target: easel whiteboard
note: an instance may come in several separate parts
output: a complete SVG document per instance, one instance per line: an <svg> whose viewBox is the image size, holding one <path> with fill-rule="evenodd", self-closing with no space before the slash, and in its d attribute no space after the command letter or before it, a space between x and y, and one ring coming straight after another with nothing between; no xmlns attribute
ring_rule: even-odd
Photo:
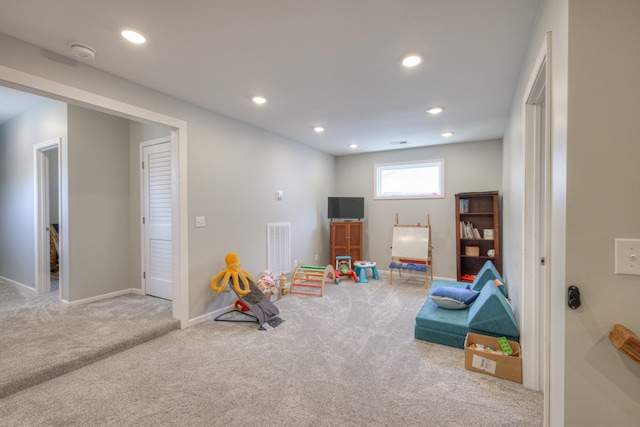
<svg viewBox="0 0 640 427"><path fill-rule="evenodd" d="M395 225L393 229L392 258L396 258L418 260L429 260L429 227L425 226L417 226Z"/></svg>

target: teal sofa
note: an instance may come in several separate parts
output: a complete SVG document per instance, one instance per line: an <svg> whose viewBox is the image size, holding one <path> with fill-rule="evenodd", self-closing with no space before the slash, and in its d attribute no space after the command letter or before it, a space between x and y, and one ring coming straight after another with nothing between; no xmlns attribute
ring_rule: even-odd
<svg viewBox="0 0 640 427"><path fill-rule="evenodd" d="M473 283L448 281L434 281L431 287L429 296L417 315L414 331L414 338L458 348L464 348L464 342L468 332L497 337L505 336L509 340L518 342L520 333L511 307L506 297L506 291L501 276L491 261L487 261L476 277ZM431 294L440 287L466 288L468 285L470 289L480 291L475 301L466 308L455 310L442 308L435 304L431 298Z"/></svg>

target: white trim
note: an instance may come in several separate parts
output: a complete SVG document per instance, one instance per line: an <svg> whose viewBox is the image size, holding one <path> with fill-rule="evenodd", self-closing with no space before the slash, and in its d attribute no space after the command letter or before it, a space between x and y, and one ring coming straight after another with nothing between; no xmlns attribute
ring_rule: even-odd
<svg viewBox="0 0 640 427"><path fill-rule="evenodd" d="M544 392L544 421L547 426L550 422L550 342L550 287L551 255L551 163L551 114L552 104L551 81L551 34L547 33L532 69L523 97L523 178L524 186L522 228L523 253L522 258L522 291L520 305L522 314L521 337L521 344L523 351L523 386ZM539 262L538 255L541 251L538 236L540 232L539 207L536 201L542 198L546 199L544 216L545 230L545 278L539 277ZM540 134L536 126L539 122L539 108L532 104L542 96L543 89L546 104L544 121L545 125L544 136ZM544 164L545 188L538 188L541 177L538 165ZM540 158L540 136L544 144L544 158ZM543 298L538 291L540 282L544 282ZM544 327L544 342L539 338ZM540 369L540 359L544 362Z"/></svg>
<svg viewBox="0 0 640 427"><path fill-rule="evenodd" d="M7 86L103 112L132 120L153 124L161 124L171 128L172 148L177 160L174 171L177 182L175 200L179 201L174 219L173 236L173 251L174 263L178 265L174 270L174 298L172 306L173 317L180 320L182 329L188 325L189 307L188 249L187 196L187 131L187 123L182 120L66 85L21 71L0 65L0 83Z"/></svg>
<svg viewBox="0 0 640 427"><path fill-rule="evenodd" d="M0 276L0 281L1 281L5 282L22 290L26 291L34 296L37 295L37 290L29 286L2 276Z"/></svg>
<svg viewBox="0 0 640 427"><path fill-rule="evenodd" d="M214 319L218 316L233 309L234 305L233 304L213 311L196 317L188 320L186 327L190 327Z"/></svg>
<svg viewBox="0 0 640 427"><path fill-rule="evenodd" d="M141 121L151 124L159 123L173 128L186 129L188 124L182 120L103 96L14 69L0 65L0 81L6 86L54 99L113 115L136 121Z"/></svg>
<svg viewBox="0 0 640 427"><path fill-rule="evenodd" d="M34 160L34 213L35 259L35 287L38 294L44 294L50 292L50 257L47 255L50 251L50 242L45 238L51 234L43 231L49 227L49 217L50 209L49 205L48 166L44 152L56 148L60 149L62 138L58 137L44 142L38 143L33 146ZM60 176L60 157L58 154L58 173ZM60 187L60 179L58 185Z"/></svg>
<svg viewBox="0 0 640 427"><path fill-rule="evenodd" d="M173 194L173 202L177 209L174 213L172 228L173 238L179 243L174 245L173 255L174 259L173 280L174 286L173 317L179 319L181 323L181 328L187 328L189 321L189 276L188 265L189 261L188 248L188 197L187 173L188 169L187 150L187 128L172 129L171 134L173 154L177 160L174 164L175 177L178 191Z"/></svg>
<svg viewBox="0 0 640 427"><path fill-rule="evenodd" d="M81 305L89 303L103 300L125 295L132 294L136 294L140 291L134 288L129 288L131 289L126 289L96 296L70 302L65 300L60 302L66 306L71 307Z"/></svg>
<svg viewBox="0 0 640 427"><path fill-rule="evenodd" d="M422 199L436 199L445 198L445 158L440 158L438 159L429 159L414 161L383 163L374 164L374 189L373 196L374 200L399 200ZM427 165L429 164L438 164L439 177L440 181L440 194L435 195L421 194L399 195L396 196L392 195L387 196L379 193L381 185L380 180L381 179L380 168L387 169L385 168L398 167L394 169L408 169L407 166L414 165Z"/></svg>

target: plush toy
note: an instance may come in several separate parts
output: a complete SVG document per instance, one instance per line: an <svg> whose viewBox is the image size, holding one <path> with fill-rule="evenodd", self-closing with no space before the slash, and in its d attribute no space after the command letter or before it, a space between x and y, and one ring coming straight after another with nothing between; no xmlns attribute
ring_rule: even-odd
<svg viewBox="0 0 640 427"><path fill-rule="evenodd" d="M258 288L264 292L265 291L269 290L278 286L270 270L263 270L256 276Z"/></svg>
<svg viewBox="0 0 640 427"><path fill-rule="evenodd" d="M239 257L236 253L230 252L225 256L226 268L218 273L211 282L211 288L219 294L226 286L231 278L232 279L235 292L240 296L244 296L250 293L249 281L256 282L255 278L248 272L240 268L240 261ZM241 288L239 283L238 276L242 280L243 287ZM218 283L222 277L222 280L219 285Z"/></svg>

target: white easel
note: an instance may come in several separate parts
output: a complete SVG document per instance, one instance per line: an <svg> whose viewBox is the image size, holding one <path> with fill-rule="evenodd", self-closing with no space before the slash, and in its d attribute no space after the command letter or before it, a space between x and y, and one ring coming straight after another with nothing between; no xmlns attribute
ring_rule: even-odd
<svg viewBox="0 0 640 427"><path fill-rule="evenodd" d="M424 265L425 271L425 281L424 286L427 288L429 278L433 281L431 243L431 236L430 217L427 213L427 220L425 225L400 224L396 213L393 235L392 251L390 270L390 278L389 283L392 284L394 267L393 269L391 265L398 265L402 267L397 268L400 277L404 264L408 266L415 264L419 266Z"/></svg>

